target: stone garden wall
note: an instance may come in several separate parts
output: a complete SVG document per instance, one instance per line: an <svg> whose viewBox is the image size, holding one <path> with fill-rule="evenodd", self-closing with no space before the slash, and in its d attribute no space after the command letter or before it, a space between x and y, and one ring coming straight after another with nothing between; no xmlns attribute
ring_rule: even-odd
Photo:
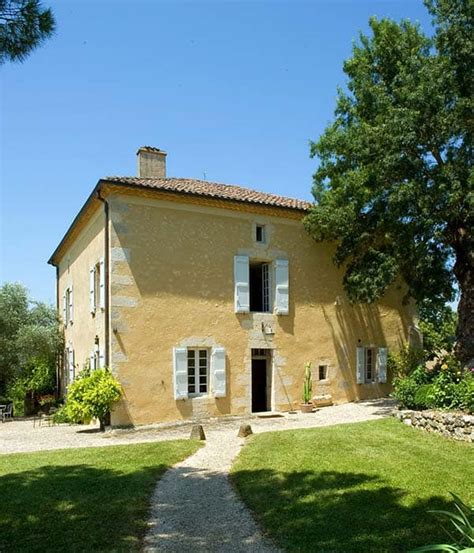
<svg viewBox="0 0 474 553"><path fill-rule="evenodd" d="M430 432L436 432L442 434L443 436L463 441L474 442L474 415L470 415L460 412L447 412L431 410L423 411L402 410L396 412L395 416L405 424L423 429Z"/></svg>

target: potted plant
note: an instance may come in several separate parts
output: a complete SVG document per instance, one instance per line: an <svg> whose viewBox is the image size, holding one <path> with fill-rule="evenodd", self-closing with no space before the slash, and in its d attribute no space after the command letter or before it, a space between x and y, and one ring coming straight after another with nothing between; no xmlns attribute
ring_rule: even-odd
<svg viewBox="0 0 474 553"><path fill-rule="evenodd" d="M303 387L303 401L300 406L302 413L312 413L314 405L311 400L312 396L312 375L311 364L309 361L305 366L305 373Z"/></svg>

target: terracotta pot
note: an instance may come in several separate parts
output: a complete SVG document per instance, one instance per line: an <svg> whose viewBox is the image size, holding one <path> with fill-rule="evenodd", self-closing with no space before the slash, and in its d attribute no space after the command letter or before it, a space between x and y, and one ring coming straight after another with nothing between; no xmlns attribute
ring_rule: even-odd
<svg viewBox="0 0 474 553"><path fill-rule="evenodd" d="M309 402L311 403L302 403L300 404L301 412L304 413L312 413L313 411L314 406L313 403Z"/></svg>

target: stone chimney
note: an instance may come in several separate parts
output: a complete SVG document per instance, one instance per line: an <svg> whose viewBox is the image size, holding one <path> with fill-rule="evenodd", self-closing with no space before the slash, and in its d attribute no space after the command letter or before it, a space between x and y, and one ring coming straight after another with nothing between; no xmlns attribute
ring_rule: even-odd
<svg viewBox="0 0 474 553"><path fill-rule="evenodd" d="M157 148L148 146L141 146L137 152L137 173L138 177L149 177L162 178L166 177L166 157L167 153Z"/></svg>

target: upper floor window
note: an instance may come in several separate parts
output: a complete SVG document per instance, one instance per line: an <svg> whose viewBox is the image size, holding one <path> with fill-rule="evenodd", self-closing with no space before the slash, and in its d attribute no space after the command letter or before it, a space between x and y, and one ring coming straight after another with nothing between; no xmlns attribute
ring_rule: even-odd
<svg viewBox="0 0 474 553"><path fill-rule="evenodd" d="M261 312L274 312L279 315L287 315L289 311L289 262L285 259L277 259L272 262L251 261L247 255L236 255L234 259L234 307L236 313Z"/></svg>
<svg viewBox="0 0 474 553"><path fill-rule="evenodd" d="M63 299L63 321L66 326L73 321L73 290L72 285L64 290Z"/></svg>
<svg viewBox="0 0 474 553"><path fill-rule="evenodd" d="M266 236L265 227L266 226L257 224L255 228L255 239L257 243L266 243Z"/></svg>
<svg viewBox="0 0 474 553"><path fill-rule="evenodd" d="M250 312L270 312L271 310L270 268L270 263L250 263L249 283L250 287Z"/></svg>
<svg viewBox="0 0 474 553"><path fill-rule="evenodd" d="M103 257L94 266L90 268L89 275L89 290L90 312L94 315L98 309L105 309L105 270Z"/></svg>

